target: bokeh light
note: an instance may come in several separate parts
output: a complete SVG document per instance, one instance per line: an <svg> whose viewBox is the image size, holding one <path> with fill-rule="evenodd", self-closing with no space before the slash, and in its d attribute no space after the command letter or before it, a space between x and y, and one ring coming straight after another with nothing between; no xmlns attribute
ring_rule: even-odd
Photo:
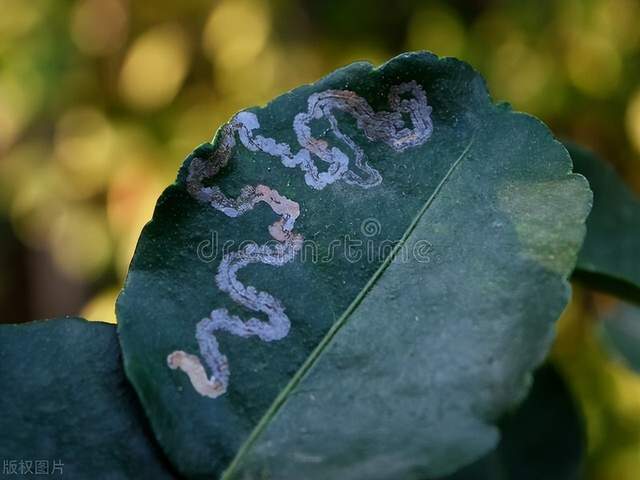
<svg viewBox="0 0 640 480"><path fill-rule="evenodd" d="M120 0L84 0L75 4L71 17L71 35L76 46L83 52L90 55L107 55L116 51L121 47L126 39L128 27L128 15L125 3Z"/></svg>
<svg viewBox="0 0 640 480"><path fill-rule="evenodd" d="M462 56L465 45L465 29L460 18L456 12L445 4L418 10L412 17L408 26L407 39L407 50L417 50L424 49L428 45L430 50L441 56Z"/></svg>
<svg viewBox="0 0 640 480"><path fill-rule="evenodd" d="M203 49L208 58L214 62L216 66L224 70L230 70L250 64L256 59L265 46L270 28L270 22L269 13L265 3L257 0L223 0L214 6L206 23L203 33Z"/></svg>
<svg viewBox="0 0 640 480"><path fill-rule="evenodd" d="M636 151L640 153L640 87L633 95L630 100L626 111L626 127L629 138L636 150Z"/></svg>
<svg viewBox="0 0 640 480"><path fill-rule="evenodd" d="M164 106L172 100L178 92L186 75L190 63L188 38L182 28L175 24L167 24L154 27L137 38L127 53L120 75L120 89L124 100L132 107L142 109L156 109Z"/></svg>

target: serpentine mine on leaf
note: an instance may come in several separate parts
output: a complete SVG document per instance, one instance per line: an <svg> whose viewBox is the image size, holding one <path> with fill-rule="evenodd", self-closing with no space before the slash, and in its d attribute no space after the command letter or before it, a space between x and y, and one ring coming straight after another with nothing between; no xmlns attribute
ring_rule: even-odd
<svg viewBox="0 0 640 480"><path fill-rule="evenodd" d="M196 336L201 356L211 373L209 378L199 357L179 350L171 353L167 358L168 367L185 371L198 394L215 398L227 392L230 372L227 357L221 352L214 332L225 331L243 338L254 336L267 343L287 337L291 323L281 302L268 293L243 284L236 277L240 269L254 263L261 263L277 267L292 261L303 245L303 236L292 230L301 210L297 203L265 185L245 186L237 198L228 197L218 186L205 186L202 180L215 176L227 163L236 145L236 134L244 147L253 152L264 152L279 159L285 167L302 169L306 184L317 191L339 180L363 188L375 187L383 181L380 173L367 162L363 149L349 136L341 131L334 112L348 113L356 120L356 124L369 141L382 141L397 152L422 145L432 135L433 127L426 95L422 87L413 80L391 87L388 97L390 111L375 112L364 98L349 90L327 90L309 95L307 112L298 113L293 120L293 129L301 148L293 154L291 146L255 133L260 127L257 115L243 110L221 129L217 151L210 162L196 157L190 162L186 188L193 197L232 218L244 215L261 202L268 204L280 218L267 229L276 243L260 245L253 243L222 257L216 276L216 285L238 304L267 316L266 323L255 317L244 320L222 308L216 309L196 325ZM311 122L321 119L328 120L330 132L353 152L352 158L340 148L312 135ZM316 158L326 165L323 171L319 170Z"/></svg>

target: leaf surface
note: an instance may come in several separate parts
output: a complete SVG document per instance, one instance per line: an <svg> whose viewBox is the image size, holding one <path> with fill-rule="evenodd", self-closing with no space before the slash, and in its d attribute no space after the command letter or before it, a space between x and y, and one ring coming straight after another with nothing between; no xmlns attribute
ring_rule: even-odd
<svg viewBox="0 0 640 480"><path fill-rule="evenodd" d="M588 150L572 144L567 144L576 171L582 174L588 179L594 194L593 207L587 222L587 234L580 252L576 269L576 277L590 286L622 297L640 304L640 198L624 183L611 166Z"/></svg>
<svg viewBox="0 0 640 480"><path fill-rule="evenodd" d="M497 448L476 462L441 480L578 480L583 478L583 470L586 453L586 434L583 419L569 389L554 366L545 365L535 373L533 386L527 398L514 413L507 415L500 423L501 440Z"/></svg>
<svg viewBox="0 0 640 480"><path fill-rule="evenodd" d="M153 438L137 399L124 375L115 326L76 318L62 318L17 325L0 325L0 390L0 430L2 437L0 444L0 457L6 462L16 462L17 475L45 475L60 475L64 477L102 479L174 478L167 468L167 464Z"/></svg>
<svg viewBox="0 0 640 480"><path fill-rule="evenodd" d="M531 370L542 360L551 340L553 324L568 300L567 274L573 269L591 199L585 179L572 173L569 155L540 121L491 102L481 77L463 62L417 53L399 56L379 68L359 62L275 99L270 105L241 112L219 130L212 144L204 144L187 158L176 182L161 195L152 221L143 231L117 310L126 370L150 417L158 439L181 471L191 477L222 475L226 478L410 478L445 474L480 457L498 443L496 419L526 395Z"/></svg>

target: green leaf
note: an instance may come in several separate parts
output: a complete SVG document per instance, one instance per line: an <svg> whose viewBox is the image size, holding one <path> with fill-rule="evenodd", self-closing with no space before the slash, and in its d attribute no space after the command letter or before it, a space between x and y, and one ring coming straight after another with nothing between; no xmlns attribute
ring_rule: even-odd
<svg viewBox="0 0 640 480"><path fill-rule="evenodd" d="M444 475L478 458L499 441L495 420L526 395L532 369L541 361L551 341L554 322L566 305L570 288L565 278L573 268L584 233L591 196L584 177L572 175L569 155L540 121L491 102L482 79L464 62L417 53L399 56L377 69L366 63L356 63L280 97L266 106L241 112L219 130L213 143L203 145L187 158L176 183L163 192L151 222L142 233L117 310L126 371L141 399L157 436L181 472L192 477L225 474L225 478L412 478L416 475Z"/></svg>
<svg viewBox="0 0 640 480"><path fill-rule="evenodd" d="M640 308L630 304L620 303L610 311L603 315L601 324L603 329L603 335L614 352L624 360L626 364L640 374Z"/></svg>
<svg viewBox="0 0 640 480"><path fill-rule="evenodd" d="M631 301L640 302L640 200L621 180L611 166L597 157L591 152L573 144L567 144L576 171L582 174L588 179L594 194L594 205L587 222L587 234L579 256L575 274L577 278L592 287L614 294Z"/></svg>
<svg viewBox="0 0 640 480"><path fill-rule="evenodd" d="M0 430L2 437L0 444L0 457L9 469L15 468L18 475L38 474L35 469L70 478L110 479L173 478L150 433L137 399L124 376L115 326L72 317L23 324L0 326L0 413Z"/></svg>
<svg viewBox="0 0 640 480"><path fill-rule="evenodd" d="M583 478L583 466L586 453L586 434L582 417L567 386L555 368L550 365L545 365L536 372L532 389L525 402L512 414L507 416L500 422L501 440L496 449L475 463L441 480L577 480Z"/></svg>

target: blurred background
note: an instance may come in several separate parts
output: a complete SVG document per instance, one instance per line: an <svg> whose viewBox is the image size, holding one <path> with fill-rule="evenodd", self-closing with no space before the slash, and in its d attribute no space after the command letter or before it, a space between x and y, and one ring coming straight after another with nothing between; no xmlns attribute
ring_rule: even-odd
<svg viewBox="0 0 640 480"><path fill-rule="evenodd" d="M491 1L487 0L427 1L397 0L393 4L348 0L299 1L219 0L154 0L0 0L0 321L8 323L79 313L90 319L115 322L113 307L142 227L151 216L155 200L166 185L172 182L184 157L198 144L210 140L218 126L239 109L262 103L291 88L316 79L338 67L359 59L378 64L403 51L423 49L469 61L485 76L494 97L542 118L559 137L586 144L612 163L634 191L640 191L640 3L635 0ZM603 296L580 290L562 322L553 358L561 364L589 419L589 479L640 479L640 377L610 351L600 333L603 319L616 317L619 304Z"/></svg>

